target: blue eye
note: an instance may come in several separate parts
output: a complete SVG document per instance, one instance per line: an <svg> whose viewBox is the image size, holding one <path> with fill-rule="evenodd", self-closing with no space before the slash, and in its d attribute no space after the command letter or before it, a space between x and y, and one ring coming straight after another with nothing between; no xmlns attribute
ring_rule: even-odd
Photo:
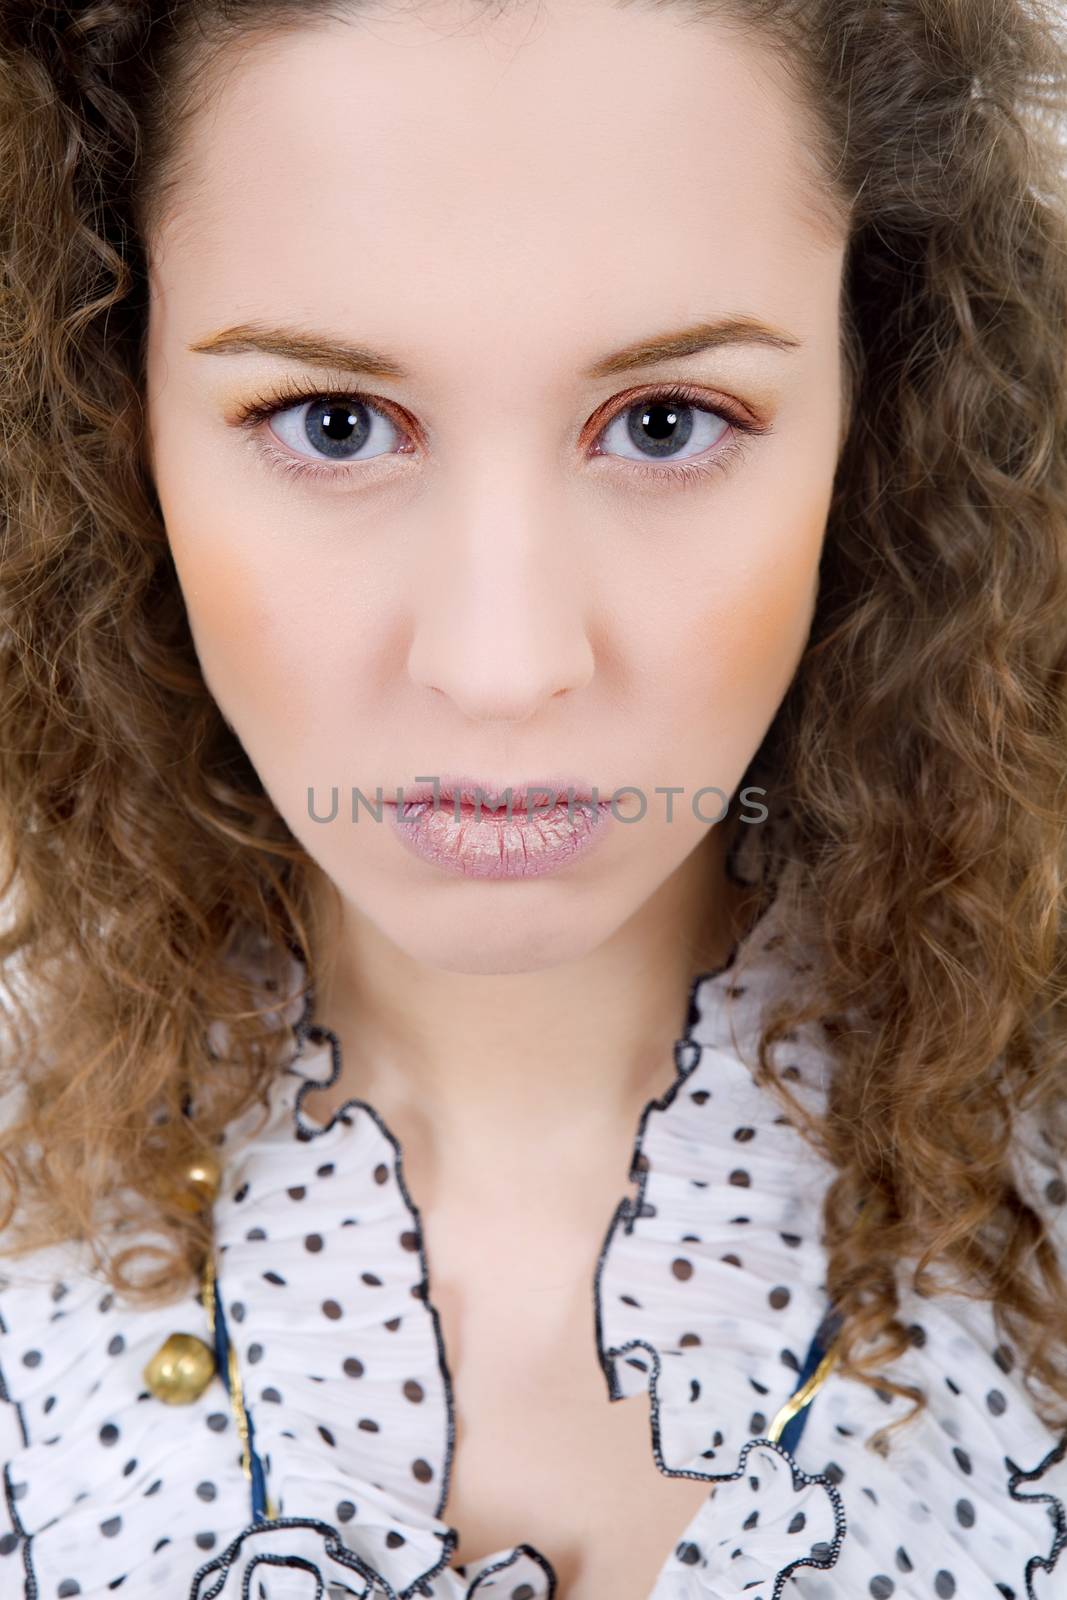
<svg viewBox="0 0 1067 1600"><path fill-rule="evenodd" d="M353 461L369 442L384 433L398 434L398 429L385 414L357 396L328 397L315 395L309 402L289 406L275 412L270 423L271 429L283 443L298 454L305 453L308 447L320 458L341 462ZM371 449L370 456L378 453Z"/></svg>
<svg viewBox="0 0 1067 1600"><path fill-rule="evenodd" d="M632 446L636 454L625 458L645 462L673 461L692 441L696 447L695 454L712 447L729 429L729 422L709 408L668 396L656 395L631 404L616 414L602 431L601 438L611 441L616 449ZM597 454L609 453L598 449Z"/></svg>

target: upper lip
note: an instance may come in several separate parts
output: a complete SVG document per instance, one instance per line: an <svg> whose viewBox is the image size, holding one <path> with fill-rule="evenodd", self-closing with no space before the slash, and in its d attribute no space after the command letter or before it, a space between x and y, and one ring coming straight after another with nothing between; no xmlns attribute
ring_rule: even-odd
<svg viewBox="0 0 1067 1600"><path fill-rule="evenodd" d="M494 807L506 805L509 790L513 806L525 805L528 793L554 801L581 800L593 802L593 786L580 779L556 776L497 784L466 775L438 774L436 792L441 799L453 802L457 794L462 801L473 805L479 797L483 805ZM404 802L432 801L435 793L433 781L399 785ZM598 790L597 799L602 802L611 795Z"/></svg>

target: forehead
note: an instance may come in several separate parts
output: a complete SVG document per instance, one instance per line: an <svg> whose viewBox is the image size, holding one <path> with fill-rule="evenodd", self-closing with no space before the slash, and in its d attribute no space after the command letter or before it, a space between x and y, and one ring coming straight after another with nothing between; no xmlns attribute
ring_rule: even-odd
<svg viewBox="0 0 1067 1600"><path fill-rule="evenodd" d="M662 301L672 317L707 313L710 299L723 311L802 308L803 261L833 256L824 188L815 171L813 120L792 96L783 67L771 50L712 20L695 21L686 13L554 0L487 16L466 5L358 11L243 40L214 61L183 140L176 180L150 246L154 274L194 317L286 309L317 323L371 316L392 328L423 315L474 334L499 312L543 326L560 304L577 309L616 299L623 319Z"/></svg>

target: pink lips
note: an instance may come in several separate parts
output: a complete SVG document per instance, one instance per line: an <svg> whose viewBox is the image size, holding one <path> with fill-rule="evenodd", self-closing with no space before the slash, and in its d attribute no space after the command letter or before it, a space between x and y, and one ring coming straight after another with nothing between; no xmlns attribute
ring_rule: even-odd
<svg viewBox="0 0 1067 1600"><path fill-rule="evenodd" d="M611 829L610 797L602 802L590 786L569 780L497 786L466 779L441 779L436 786L430 782L402 786L402 804L390 806L390 815L403 843L416 855L453 874L483 878L534 877L549 873L584 854Z"/></svg>

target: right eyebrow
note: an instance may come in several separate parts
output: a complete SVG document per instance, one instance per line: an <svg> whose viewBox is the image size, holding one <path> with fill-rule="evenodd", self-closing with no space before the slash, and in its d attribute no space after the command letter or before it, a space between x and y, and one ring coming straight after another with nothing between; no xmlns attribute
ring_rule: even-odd
<svg viewBox="0 0 1067 1600"><path fill-rule="evenodd" d="M224 354L263 353L288 360L338 368L372 377L406 380L413 374L393 356L328 333L252 322L230 326L189 345L194 353ZM612 352L585 369L583 376L596 379L621 374L728 345L758 344L785 350L798 348L804 342L796 336L746 316L699 322L678 331L658 334Z"/></svg>

